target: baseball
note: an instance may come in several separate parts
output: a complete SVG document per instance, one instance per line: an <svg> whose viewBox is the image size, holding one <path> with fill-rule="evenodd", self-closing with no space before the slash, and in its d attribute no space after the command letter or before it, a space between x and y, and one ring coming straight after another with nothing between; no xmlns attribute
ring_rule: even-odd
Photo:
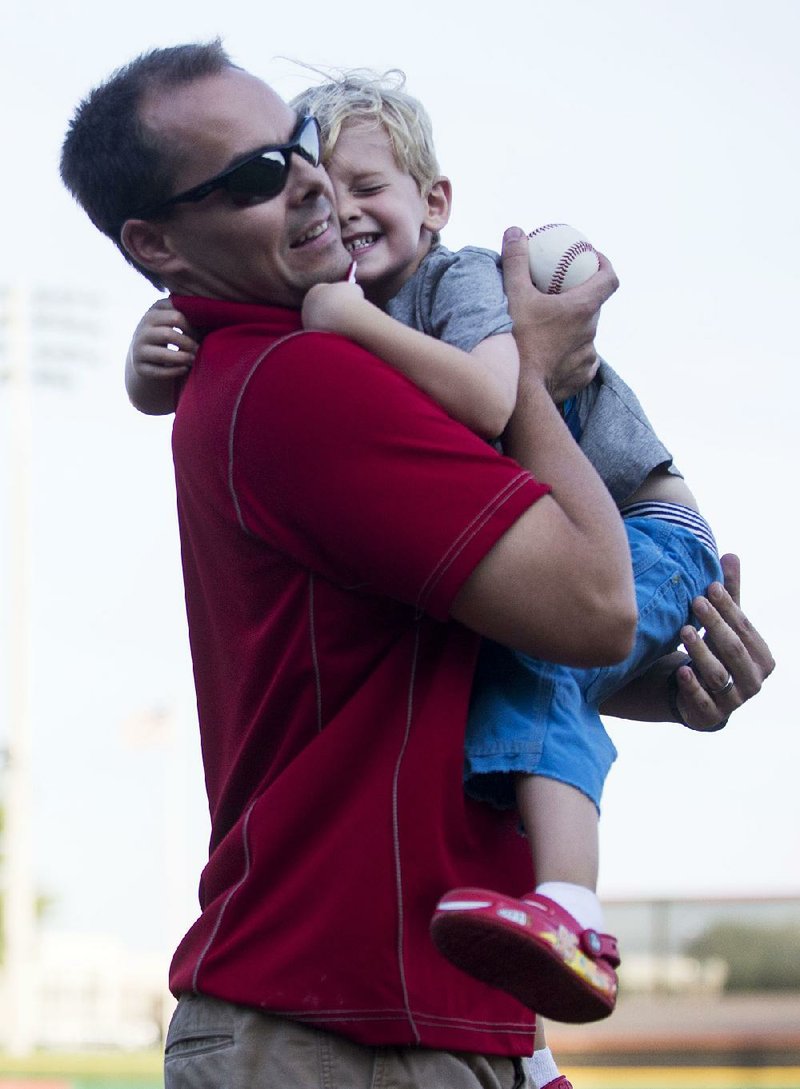
<svg viewBox="0 0 800 1089"><path fill-rule="evenodd" d="M584 235L567 224L556 223L543 225L530 232L528 236L530 273L534 284L541 292L548 294L558 294L582 283L599 270L599 263L595 249Z"/></svg>

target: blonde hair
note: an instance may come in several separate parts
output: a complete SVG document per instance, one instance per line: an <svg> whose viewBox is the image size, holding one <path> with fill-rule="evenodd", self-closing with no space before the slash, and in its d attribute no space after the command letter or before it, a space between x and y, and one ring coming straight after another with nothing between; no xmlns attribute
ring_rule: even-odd
<svg viewBox="0 0 800 1089"><path fill-rule="evenodd" d="M441 174L434 146L431 121L427 112L419 101L404 90L406 76L400 69L391 69L382 74L368 69L354 69L331 74L322 71L328 81L310 88L294 98L290 104L298 113L312 113L321 126L323 162L327 164L344 125L349 122L370 123L387 131L397 165L414 179L422 195L427 196L436 180Z"/></svg>

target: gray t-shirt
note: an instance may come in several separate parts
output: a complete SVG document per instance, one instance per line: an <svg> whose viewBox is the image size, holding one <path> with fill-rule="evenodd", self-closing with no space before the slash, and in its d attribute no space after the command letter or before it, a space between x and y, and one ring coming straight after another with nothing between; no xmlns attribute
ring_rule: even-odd
<svg viewBox="0 0 800 1089"><path fill-rule="evenodd" d="M438 244L427 255L416 272L387 304L386 311L400 322L468 352L488 337L501 333L510 333L512 329L496 253L485 249L470 246L454 252Z"/></svg>
<svg viewBox="0 0 800 1089"><path fill-rule="evenodd" d="M499 256L492 251L475 247L465 247L455 253L439 244L433 247L416 272L386 306L386 311L400 322L468 352L488 337L513 331L503 286ZM576 406L582 429L579 443L619 506L623 504L639 487L653 470L660 467L675 475L681 475L673 463L671 454L658 438L633 392L606 362L602 361L597 376L587 388L577 395Z"/></svg>

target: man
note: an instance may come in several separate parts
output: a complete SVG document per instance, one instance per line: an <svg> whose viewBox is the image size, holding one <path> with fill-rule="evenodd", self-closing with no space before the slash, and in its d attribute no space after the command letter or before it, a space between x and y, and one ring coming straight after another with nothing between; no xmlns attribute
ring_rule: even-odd
<svg viewBox="0 0 800 1089"><path fill-rule="evenodd" d="M511 999L464 976L438 956L428 936L429 918L442 891L460 885L489 885L518 896L532 885L526 848L505 816L463 798L460 773L466 709L478 637L488 636L538 656L585 666L621 660L630 645L635 617L628 558L616 508L569 435L545 390L545 380L577 381L594 366L594 335L599 308L617 284L607 263L590 283L559 300L538 296L528 281L525 239L512 231L505 246L507 286L523 363L519 404L507 447L517 460L499 456L379 360L337 336L301 332L298 307L311 284L344 278L348 266L312 121L297 118L278 96L212 44L153 51L114 76L79 108L64 146L61 174L92 218L150 279L177 294L179 308L206 337L176 411L174 450L187 604L212 829L210 857L201 882L201 914L174 956L170 985L181 998L167 1042L167 1087L416 1085L458 1087L524 1084L517 1056L532 1049L532 1018ZM728 669L708 649L701 675L710 682ZM682 711L721 717L727 706L704 708L699 696Z"/></svg>

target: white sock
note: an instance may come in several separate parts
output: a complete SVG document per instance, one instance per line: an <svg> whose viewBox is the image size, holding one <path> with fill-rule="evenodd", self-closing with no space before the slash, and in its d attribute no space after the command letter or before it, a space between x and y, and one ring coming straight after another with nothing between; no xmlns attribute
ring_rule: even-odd
<svg viewBox="0 0 800 1089"><path fill-rule="evenodd" d="M602 906L595 892L587 887L565 882L545 882L536 888L536 893L546 896L557 903L572 915L584 929L592 929L602 933L604 928L604 918Z"/></svg>
<svg viewBox="0 0 800 1089"><path fill-rule="evenodd" d="M533 1052L532 1058L527 1060L529 1072L537 1089L541 1089L545 1086L559 1077L559 1071L549 1046Z"/></svg>

